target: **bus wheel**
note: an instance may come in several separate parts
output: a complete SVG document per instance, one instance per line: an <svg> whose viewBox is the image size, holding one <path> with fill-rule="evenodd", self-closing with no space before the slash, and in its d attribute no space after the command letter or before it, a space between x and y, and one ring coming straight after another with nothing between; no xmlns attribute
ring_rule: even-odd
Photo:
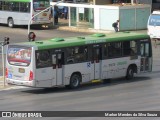
<svg viewBox="0 0 160 120"><path fill-rule="evenodd" d="M127 80L130 80L134 78L134 71L132 67L130 67L132 66L128 67L126 77Z"/></svg>
<svg viewBox="0 0 160 120"><path fill-rule="evenodd" d="M74 74L71 76L69 88L73 89L79 87L81 79L80 75L76 74Z"/></svg>
<svg viewBox="0 0 160 120"><path fill-rule="evenodd" d="M8 26L11 28L15 27L14 26L14 22L12 18L9 18L8 21Z"/></svg>

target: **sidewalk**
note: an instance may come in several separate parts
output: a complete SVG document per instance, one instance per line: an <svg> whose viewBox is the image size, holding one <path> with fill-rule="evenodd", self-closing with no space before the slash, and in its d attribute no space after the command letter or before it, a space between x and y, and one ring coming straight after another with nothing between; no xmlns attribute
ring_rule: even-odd
<svg viewBox="0 0 160 120"><path fill-rule="evenodd" d="M0 91L5 90L15 89L26 88L25 86L22 86L10 85L5 82L5 83L4 85L4 80L2 76L0 76Z"/></svg>
<svg viewBox="0 0 160 120"><path fill-rule="evenodd" d="M59 19L58 24L59 25L54 25L53 28L55 29L67 31L78 32L84 32L85 34L85 32L93 34L91 33L110 33L115 31L98 30L90 28L87 28L87 26L76 26L78 27L70 26L69 28L69 23L68 19L63 19L59 18L58 21Z"/></svg>
<svg viewBox="0 0 160 120"><path fill-rule="evenodd" d="M65 19L60 19L59 17L58 25L54 25L53 28L55 29L67 31L78 32L84 32L85 34L85 32L93 34L96 33L107 33L105 34L109 33L113 33L116 31L112 30L100 30L91 28L87 28L89 27L83 25L81 26L75 26L77 27L71 26L69 28L69 22L67 18L67 20ZM134 32L147 33L147 30L136 30L138 31L133 30Z"/></svg>
<svg viewBox="0 0 160 120"><path fill-rule="evenodd" d="M6 82L4 85L4 80L3 76L0 76L0 90L9 88L10 87L12 86L10 84L9 86Z"/></svg>

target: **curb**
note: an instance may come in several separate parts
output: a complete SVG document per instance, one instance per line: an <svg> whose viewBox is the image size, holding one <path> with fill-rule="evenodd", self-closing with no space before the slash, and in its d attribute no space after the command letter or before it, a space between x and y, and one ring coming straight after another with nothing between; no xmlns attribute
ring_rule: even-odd
<svg viewBox="0 0 160 120"><path fill-rule="evenodd" d="M0 76L0 90L3 90L11 87L13 86L8 85L5 81L5 86L4 84L4 80L3 76Z"/></svg>
<svg viewBox="0 0 160 120"><path fill-rule="evenodd" d="M90 28L86 28L80 27L76 28L78 27L70 27L66 26L68 27L64 26L63 27L61 26L57 27L58 30L70 31L75 32L81 32L94 33L112 33L115 31L108 31L102 30L98 30Z"/></svg>
<svg viewBox="0 0 160 120"><path fill-rule="evenodd" d="M3 80L3 76L0 76L0 81Z"/></svg>
<svg viewBox="0 0 160 120"><path fill-rule="evenodd" d="M24 86L20 86L12 85L7 84L7 83L6 81L4 86L4 81L3 76L0 76L0 91L6 90L15 89L28 88Z"/></svg>

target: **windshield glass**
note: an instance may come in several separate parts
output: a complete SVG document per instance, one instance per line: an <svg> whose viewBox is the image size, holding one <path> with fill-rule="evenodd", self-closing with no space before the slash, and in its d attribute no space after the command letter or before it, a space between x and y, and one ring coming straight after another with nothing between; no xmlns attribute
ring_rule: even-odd
<svg viewBox="0 0 160 120"><path fill-rule="evenodd" d="M153 14L152 16L151 14L149 21L149 25L154 26L160 26L160 15Z"/></svg>
<svg viewBox="0 0 160 120"><path fill-rule="evenodd" d="M13 65L22 66L29 66L31 61L31 55L32 51L31 47L22 46L10 45L8 46L7 57L9 64Z"/></svg>
<svg viewBox="0 0 160 120"><path fill-rule="evenodd" d="M50 2L49 4L49 0L33 0L33 5L34 11L40 11L46 9L48 6L49 8Z"/></svg>

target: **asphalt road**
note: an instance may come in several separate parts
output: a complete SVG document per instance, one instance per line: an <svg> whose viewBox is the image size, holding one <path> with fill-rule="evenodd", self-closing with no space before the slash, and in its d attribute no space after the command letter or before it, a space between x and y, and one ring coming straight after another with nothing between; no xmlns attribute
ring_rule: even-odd
<svg viewBox="0 0 160 120"><path fill-rule="evenodd" d="M160 90L159 72L154 72L149 74L141 76L136 77L133 81L127 81L123 78L114 80L109 84L104 85L100 83L83 85L78 89L74 90L69 90L65 88L55 88L47 90L43 89L24 88L22 89L12 90L0 91L0 111L57 111L156 111L160 110L160 103L159 98L160 100L160 95L159 90ZM51 119L49 120L54 120L55 118L45 118L41 118L45 120ZM124 119L128 120L128 118L119 118L118 119L124 120ZM150 118L148 118L140 118L146 120ZM85 119L83 118L73 118L76 119ZM61 119L65 119L63 118L57 118L55 119ZM66 119L70 120L70 118L65 118ZM134 118L129 118L130 119L136 119ZM85 118L86 120L90 118ZM95 120L98 118L94 118ZM103 119L105 118L100 118Z"/></svg>
<svg viewBox="0 0 160 120"><path fill-rule="evenodd" d="M136 76L132 81L128 81L123 78L111 80L113 81L109 84L104 84L100 83L88 84L83 85L79 88L74 90L69 90L63 87L62 88L44 89L33 88L13 89L0 91L0 111L59 111L160 111L160 81L159 77L160 73L160 61L159 52L160 48L159 46L155 48L153 44L153 52L154 54L153 58L154 62L153 67L153 72L141 75ZM153 117L142 117L138 118L132 117L125 117L113 118L109 117L105 118L106 117L96 118L97 117L92 118L88 117L86 118L80 117L76 118L72 117L73 118L67 117L68 118L61 117L55 118L37 118L37 120L93 120L102 119L106 120L110 119L119 120L159 120L159 118ZM16 28L12 30L4 26L0 27L0 32L3 36L6 35L8 30L8 35L12 36L14 42L20 41L26 34L27 29ZM46 35L49 39L52 35L56 37L59 36L64 37L64 30L61 34L60 31L52 30L48 30L46 34L44 30L36 30L36 31L42 40ZM16 120L19 118L11 118L11 120ZM84 34L82 33L73 33L73 35L78 34ZM66 32L67 36L70 32ZM14 32L15 29L18 32ZM30 120L34 120L31 117ZM8 120L9 118L3 119ZM24 38L22 41L26 39Z"/></svg>
<svg viewBox="0 0 160 120"><path fill-rule="evenodd" d="M15 28L8 28L6 25L0 24L0 41L3 41L5 36L10 38L10 43L20 42L24 42L28 41L28 30L27 26L23 27L24 26L18 26ZM80 36L87 35L88 33L77 32L65 31L54 29L41 28L41 29L39 28L31 27L31 30L29 31L35 32L36 36L36 40L42 40L49 39L57 37L66 38L64 37Z"/></svg>

